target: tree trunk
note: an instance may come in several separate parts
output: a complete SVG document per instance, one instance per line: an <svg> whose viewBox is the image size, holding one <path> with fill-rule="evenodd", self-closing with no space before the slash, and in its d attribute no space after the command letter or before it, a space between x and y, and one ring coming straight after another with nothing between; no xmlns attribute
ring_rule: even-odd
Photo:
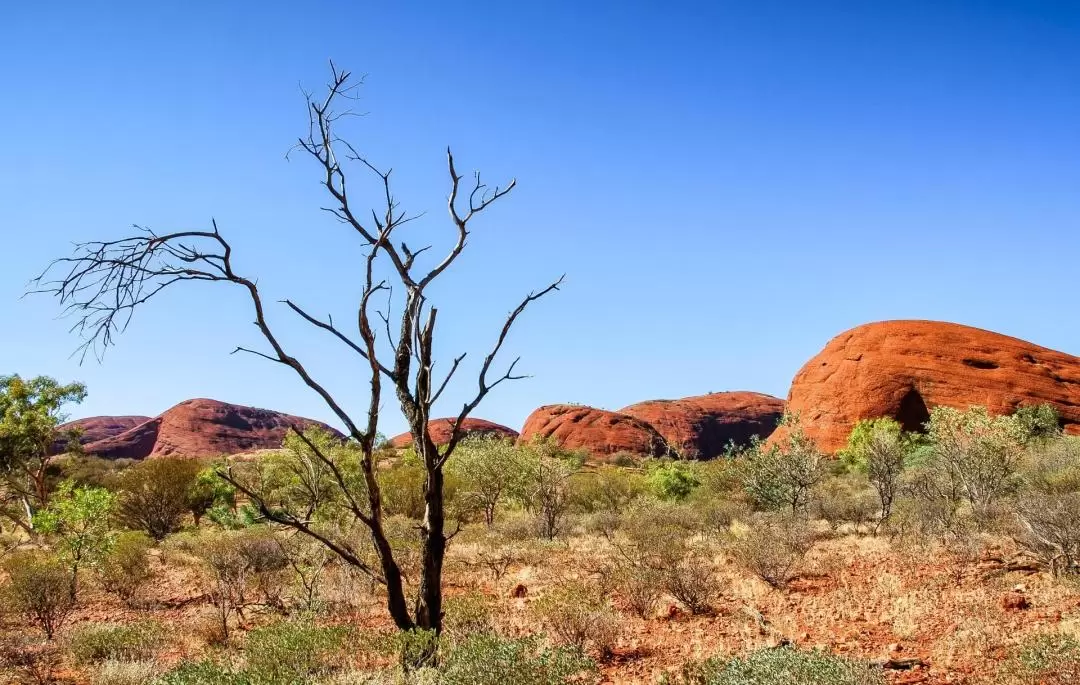
<svg viewBox="0 0 1080 685"><path fill-rule="evenodd" d="M424 533L423 546L423 567L419 591L416 622L419 627L440 633L442 628L442 573L446 548L444 494L444 475L441 467L434 467L428 470L427 488L425 493L426 507L423 526Z"/></svg>

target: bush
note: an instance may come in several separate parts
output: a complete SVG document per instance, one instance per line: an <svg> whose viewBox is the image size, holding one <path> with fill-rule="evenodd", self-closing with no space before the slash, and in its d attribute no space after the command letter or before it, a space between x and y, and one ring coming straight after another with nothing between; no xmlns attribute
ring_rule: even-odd
<svg viewBox="0 0 1080 685"><path fill-rule="evenodd" d="M474 635L450 651L445 660L438 681L440 685L562 685L574 676L593 669L595 665L579 651L571 648L545 648L538 636L513 639L503 638L489 633Z"/></svg>
<svg viewBox="0 0 1080 685"><path fill-rule="evenodd" d="M788 515L760 516L749 532L732 542L731 551L740 565L774 587L782 589L793 576L813 544L813 537L806 522L796 517Z"/></svg>
<svg viewBox="0 0 1080 685"><path fill-rule="evenodd" d="M802 651L789 647L762 649L743 656L730 659L715 658L686 666L679 676L665 678L664 682L671 685L884 685L885 681L880 670L865 662L855 661L819 651Z"/></svg>
<svg viewBox="0 0 1080 685"><path fill-rule="evenodd" d="M740 478L745 494L756 507L763 510L774 510L787 509L793 514L803 512L808 508L815 486L826 476L826 461L814 441L803 432L796 418L786 416L780 425L788 427L788 438L782 443L767 445L755 439L749 448L737 456Z"/></svg>
<svg viewBox="0 0 1080 685"><path fill-rule="evenodd" d="M148 555L153 543L148 535L140 531L129 531L118 535L112 547L101 560L98 570L102 585L106 590L115 594L131 607L135 604L140 591L152 577Z"/></svg>
<svg viewBox="0 0 1080 685"><path fill-rule="evenodd" d="M815 500L815 514L829 524L830 528L835 531L845 524L851 524L857 534L863 525L878 519L879 501L873 494L848 478L833 478L820 485Z"/></svg>
<svg viewBox="0 0 1080 685"><path fill-rule="evenodd" d="M8 609L34 623L44 632L47 638L51 640L75 607L75 599L71 591L71 577L68 565L56 557L38 552L21 552L10 555L2 565L10 579L3 589L3 600Z"/></svg>
<svg viewBox="0 0 1080 685"><path fill-rule="evenodd" d="M653 495L663 501L681 501L689 497L701 483L694 471L693 466L687 462L671 461L653 463L647 467L648 475L647 480L649 488Z"/></svg>
<svg viewBox="0 0 1080 685"><path fill-rule="evenodd" d="M193 460L171 458L145 460L125 471L119 478L119 497L117 505L117 519L124 525L132 529L144 531L156 540L161 540L180 529L184 516L191 510L191 492L195 487L202 468L200 463Z"/></svg>
<svg viewBox="0 0 1080 685"><path fill-rule="evenodd" d="M1016 539L1019 545L1032 555L1048 570L1055 575L1071 575L1080 573L1080 492L1059 494L1030 494L1021 497L1015 506L1019 530Z"/></svg>
<svg viewBox="0 0 1080 685"><path fill-rule="evenodd" d="M94 624L85 626L74 633L70 638L69 649L77 664L94 664L106 661L143 661L151 659L156 651L163 643L165 632L159 623L152 621L143 621L132 624Z"/></svg>
<svg viewBox="0 0 1080 685"><path fill-rule="evenodd" d="M208 660L194 662L184 662L155 680L152 685L262 685L249 678L245 673L238 671L231 667Z"/></svg>
<svg viewBox="0 0 1080 685"><path fill-rule="evenodd" d="M250 631L245 642L246 674L254 682L267 685L288 685L307 682L329 674L342 666L340 653L349 634L347 629L339 627L321 627L299 622L284 622Z"/></svg>
<svg viewBox="0 0 1080 685"><path fill-rule="evenodd" d="M109 520L115 504L115 495L104 489L77 485L72 481L64 481L57 489L47 507L37 512L33 519L36 530L55 539L58 556L68 567L69 589L73 601L76 596L79 571L83 566L95 566L112 545L114 535L109 526Z"/></svg>
<svg viewBox="0 0 1080 685"><path fill-rule="evenodd" d="M692 551L667 570L663 577L666 590L687 608L693 615L710 613L717 592L712 561L707 556L697 551Z"/></svg>
<svg viewBox="0 0 1080 685"><path fill-rule="evenodd" d="M637 499L647 491L647 479L639 473L622 468L612 467L600 467L596 471L579 474L573 481L572 498L575 510L585 513L621 514Z"/></svg>
<svg viewBox="0 0 1080 685"><path fill-rule="evenodd" d="M494 625L492 607L492 603L489 598L478 592L446 598L444 604L443 637L455 642L461 642L474 635L494 632Z"/></svg>
<svg viewBox="0 0 1080 685"><path fill-rule="evenodd" d="M610 654L619 630L618 617L604 597L593 588L579 582L568 582L553 589L535 603L534 610L560 642L581 651L591 646L604 655Z"/></svg>
<svg viewBox="0 0 1080 685"><path fill-rule="evenodd" d="M1004 685L1070 685L1080 681L1080 641L1073 637L1061 634L1059 635L1041 635L1029 639L1023 644L1002 664L998 681Z"/></svg>
<svg viewBox="0 0 1080 685"><path fill-rule="evenodd" d="M567 512L572 504L572 479L575 473L575 466L559 448L549 442L540 442L520 447L522 475L515 487L515 497L534 518L537 532L542 538L553 539L561 532Z"/></svg>
<svg viewBox="0 0 1080 685"><path fill-rule="evenodd" d="M647 565L636 564L628 562L624 562L617 565L612 572L611 581L615 589L625 601L633 613L642 618L648 618L655 612L662 593L663 583L663 576L661 572Z"/></svg>
<svg viewBox="0 0 1080 685"><path fill-rule="evenodd" d="M94 673L90 685L145 685L152 682L159 670L157 663L150 661L106 661L100 665Z"/></svg>

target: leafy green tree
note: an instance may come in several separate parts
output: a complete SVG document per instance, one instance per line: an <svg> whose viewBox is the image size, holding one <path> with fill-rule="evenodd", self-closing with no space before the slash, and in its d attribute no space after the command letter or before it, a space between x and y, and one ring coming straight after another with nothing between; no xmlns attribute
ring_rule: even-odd
<svg viewBox="0 0 1080 685"><path fill-rule="evenodd" d="M768 445L757 439L739 456L742 485L747 495L758 508L769 510L787 508L793 513L805 512L811 500L814 488L827 475L824 456L815 443L802 429L796 416L785 415L780 425L788 427L787 436L783 441Z"/></svg>
<svg viewBox="0 0 1080 685"><path fill-rule="evenodd" d="M648 469L648 485L653 494L661 500L674 501L682 501L691 495L696 488L700 486L701 482L690 463L678 461L664 461L652 464Z"/></svg>
<svg viewBox="0 0 1080 685"><path fill-rule="evenodd" d="M1018 425L1024 436L1025 442L1032 443L1045 443L1058 437L1062 434L1059 411L1052 405L1044 403L1036 405L1023 405L1014 412L1013 419Z"/></svg>
<svg viewBox="0 0 1080 685"><path fill-rule="evenodd" d="M460 484L459 498L466 509L480 511L487 526L494 524L497 508L508 496L522 475L522 465L519 452L512 441L494 437L481 437L464 440L448 465L448 472L456 476Z"/></svg>
<svg viewBox="0 0 1080 685"><path fill-rule="evenodd" d="M116 495L104 489L84 486L76 487L73 481L68 480L61 483L47 507L39 511L34 517L34 526L39 532L54 537L58 554L65 563L70 575L70 592L72 599L76 598L78 573L81 568L87 565L96 565L112 546L115 536L108 523L115 506Z"/></svg>
<svg viewBox="0 0 1080 685"><path fill-rule="evenodd" d="M890 518L893 505L900 492L902 475L908 463L909 458L920 443L921 436L906 432L898 422L889 417L859 421L849 436L847 447L841 452L841 458L850 469L865 474L877 494L880 506L877 528Z"/></svg>
<svg viewBox="0 0 1080 685"><path fill-rule="evenodd" d="M572 501L572 485L571 480L581 463L578 455L565 453L554 442L547 440L518 446L523 474L515 487L515 498L529 514L535 517L538 533L546 539L554 539L559 532Z"/></svg>
<svg viewBox="0 0 1080 685"><path fill-rule="evenodd" d="M216 507L229 511L236 511L236 490L233 486L218 475L217 467L209 467L199 472L187 491L187 505L194 518L195 526L199 525L203 516Z"/></svg>
<svg viewBox="0 0 1080 685"><path fill-rule="evenodd" d="M41 376L24 380L18 375L0 376L0 473L4 481L0 489L0 514L28 532L32 531L34 513L49 502L47 474L54 443L57 439L57 428L67 417L60 411L66 404L82 402L86 395L86 388L82 383L61 384L52 378Z"/></svg>

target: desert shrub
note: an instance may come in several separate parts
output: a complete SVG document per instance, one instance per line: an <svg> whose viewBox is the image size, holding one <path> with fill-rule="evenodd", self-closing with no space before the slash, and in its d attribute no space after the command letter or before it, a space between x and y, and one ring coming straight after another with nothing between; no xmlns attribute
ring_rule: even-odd
<svg viewBox="0 0 1080 685"><path fill-rule="evenodd" d="M114 535L109 526L109 519L113 511L116 495L104 489L85 486L76 486L73 481L64 481L57 489L47 507L34 514L34 528L54 540L58 556L68 567L69 589L72 599L76 597L79 572L83 567L96 565L112 545Z"/></svg>
<svg viewBox="0 0 1080 685"><path fill-rule="evenodd" d="M836 477L827 480L819 486L814 501L814 510L816 515L827 522L832 530L836 532L843 524L851 524L857 533L862 526L878 519L879 502L873 493L866 490L864 485L849 477Z"/></svg>
<svg viewBox="0 0 1080 685"><path fill-rule="evenodd" d="M1028 639L1015 650L1001 666L997 681L1004 685L1070 685L1080 681L1080 641L1073 637L1062 634L1055 635L1038 635Z"/></svg>
<svg viewBox="0 0 1080 685"><path fill-rule="evenodd" d="M133 624L92 624L82 627L71 635L68 647L76 663L81 664L95 664L110 660L117 661L144 661L153 657L156 651L164 642L165 632L162 626L154 621L141 621Z"/></svg>
<svg viewBox="0 0 1080 685"><path fill-rule="evenodd" d="M153 681L152 685L264 685L253 680L245 673L225 664L221 664L207 659L193 662L189 661L181 663Z"/></svg>
<svg viewBox="0 0 1080 685"><path fill-rule="evenodd" d="M111 548L103 556L98 567L98 574L103 587L108 591L115 594L131 607L137 602L139 591L145 586L152 576L148 555L153 543L148 535L140 531L128 531L117 535Z"/></svg>
<svg viewBox="0 0 1080 685"><path fill-rule="evenodd" d="M443 624L443 638L458 644L474 635L493 632L494 624L491 599L476 591L468 594L449 597L444 601L445 613Z"/></svg>
<svg viewBox="0 0 1080 685"><path fill-rule="evenodd" d="M789 429L785 441L768 445L757 439L737 457L741 483L746 495L757 509L768 510L786 509L793 513L805 512L810 502L815 487L826 475L826 460L812 439L803 432L796 417L786 416L781 425Z"/></svg>
<svg viewBox="0 0 1080 685"><path fill-rule="evenodd" d="M743 502L723 499L714 499L703 501L694 502L694 509L700 518L703 532L715 537L723 537L728 534L733 523L737 521L747 519L751 513L749 508Z"/></svg>
<svg viewBox="0 0 1080 685"><path fill-rule="evenodd" d="M625 511L632 503L646 492L648 485L646 477L637 472L617 467L601 467L594 471L578 474L573 481L572 493L573 507L576 511L590 514L597 513L619 514Z"/></svg>
<svg viewBox="0 0 1080 685"><path fill-rule="evenodd" d="M279 547L280 551L290 570L293 589L293 597L304 611L315 613L324 608L323 589L327 571L336 559L335 555L321 543L306 536L294 534L287 534L273 538Z"/></svg>
<svg viewBox="0 0 1080 685"><path fill-rule="evenodd" d="M538 442L519 447L522 470L521 477L515 487L515 498L534 519L538 536L553 540L561 531L568 511L572 503L572 480L577 464L570 461L570 457L550 442Z"/></svg>
<svg viewBox="0 0 1080 685"><path fill-rule="evenodd" d="M500 535L488 533L470 545L461 544L455 552L455 556L461 563L470 568L486 572L497 588L503 577L514 567L527 562L531 557L528 544L511 539L506 539Z"/></svg>
<svg viewBox="0 0 1080 685"><path fill-rule="evenodd" d="M878 521L875 530L890 519L893 504L899 495L902 484L902 475L912 454L923 443L921 436L903 431L899 423L889 417L860 421L849 436L847 446L840 454L840 460L852 471L865 474L878 497Z"/></svg>
<svg viewBox="0 0 1080 685"><path fill-rule="evenodd" d="M579 650L593 647L604 655L609 654L618 635L619 628L618 617L605 598L594 588L580 582L566 582L552 589L534 604L534 611L560 642Z"/></svg>
<svg viewBox="0 0 1080 685"><path fill-rule="evenodd" d="M789 647L761 649L744 656L727 659L716 657L699 663L687 665L680 675L667 677L664 682L670 685L883 685L885 681L879 669L867 663L832 655L822 651L803 651Z"/></svg>
<svg viewBox="0 0 1080 685"><path fill-rule="evenodd" d="M303 622L283 622L251 631L245 640L246 675L254 682L267 685L287 685L310 682L328 674L341 667L341 651L349 635L349 630L339 627L322 627Z"/></svg>
<svg viewBox="0 0 1080 685"><path fill-rule="evenodd" d="M50 641L64 623L75 606L75 599L71 591L71 578L69 565L55 556L33 551L13 553L4 562L3 567L10 579L2 589L2 596L5 607L10 611L33 623L43 631Z"/></svg>
<svg viewBox="0 0 1080 685"><path fill-rule="evenodd" d="M650 566L626 562L622 562L617 564L612 571L610 580L613 587L624 600L632 612L642 618L649 618L655 611L662 594L663 584L663 576L662 572Z"/></svg>
<svg viewBox="0 0 1080 685"><path fill-rule="evenodd" d="M499 507L509 496L521 474L521 467L518 451L512 440L494 437L480 437L465 439L455 451L447 465L448 473L454 476L459 483L459 506L466 512L477 511L488 526L493 524Z"/></svg>
<svg viewBox="0 0 1080 685"><path fill-rule="evenodd" d="M774 587L781 588L793 577L813 543L813 535L805 521L795 516L776 514L759 516L749 531L743 536L732 541L730 549L737 562L744 568Z"/></svg>
<svg viewBox="0 0 1080 685"><path fill-rule="evenodd" d="M680 461L660 461L647 464L647 481L650 492L659 499L665 501L681 501L689 497L701 483L696 474L694 467L691 463Z"/></svg>
<svg viewBox="0 0 1080 685"><path fill-rule="evenodd" d="M737 458L740 453L739 448L732 442L728 447L726 453L720 457L697 464L695 468L695 474L700 483L700 487L695 490L695 497L703 498L710 501L719 500L735 501L744 495L740 471Z"/></svg>
<svg viewBox="0 0 1080 685"><path fill-rule="evenodd" d="M705 614L711 611L717 594L712 561L706 554L697 550L692 550L672 566L663 574L664 588L693 614Z"/></svg>
<svg viewBox="0 0 1080 685"><path fill-rule="evenodd" d="M1080 572L1080 491L1060 494L1035 493L1023 495L1016 504L1017 532L1015 538L1019 545L1055 575L1075 574Z"/></svg>
<svg viewBox="0 0 1080 685"><path fill-rule="evenodd" d="M58 646L50 641L42 642L22 632L8 635L0 634L0 677L7 677L12 685L48 685L56 682L56 675L62 661L62 655Z"/></svg>
<svg viewBox="0 0 1080 685"><path fill-rule="evenodd" d="M1036 405L1023 405L1016 409L1012 417L1019 429L1024 443L1035 444L1045 443L1059 438L1062 434L1060 414L1054 405L1044 403Z"/></svg>
<svg viewBox="0 0 1080 685"><path fill-rule="evenodd" d="M152 682L160 669L157 663L153 661L104 661L94 672L91 679L91 685L145 685Z"/></svg>
<svg viewBox="0 0 1080 685"><path fill-rule="evenodd" d="M193 482L189 485L186 496L189 511L192 515L196 526L200 525L201 519L214 508L221 512L234 510L236 505L235 488L217 474L217 466L211 466L200 471Z"/></svg>
<svg viewBox="0 0 1080 685"><path fill-rule="evenodd" d="M280 606L280 592L284 570L288 563L270 532L265 530L250 529L237 531L225 531L197 539L191 544L191 553L202 562L206 592L217 611L217 616L224 638L228 640L228 625L230 617L235 613L242 618L244 609L255 602L276 607ZM262 602L256 602L254 597L259 597Z"/></svg>
<svg viewBox="0 0 1080 685"><path fill-rule="evenodd" d="M383 509L385 514L389 516L395 515L417 520L423 517L426 506L424 496L427 471L414 452L410 450L397 463L380 469L378 477L383 498ZM460 483L455 472L449 471L444 475L444 491L445 505L448 511L455 511L460 507L457 498Z"/></svg>
<svg viewBox="0 0 1080 685"><path fill-rule="evenodd" d="M147 459L127 470L118 478L119 494L116 509L116 517L120 523L134 530L144 531L156 540L162 540L168 535L179 530L184 517L191 509L191 499L189 495L196 483L202 468L200 462L184 459Z"/></svg>
<svg viewBox="0 0 1080 685"><path fill-rule="evenodd" d="M470 637L450 651L446 658L437 682L444 685L562 685L575 676L594 669L594 664L578 650L571 648L546 648L539 637L505 638L489 633L481 633Z"/></svg>

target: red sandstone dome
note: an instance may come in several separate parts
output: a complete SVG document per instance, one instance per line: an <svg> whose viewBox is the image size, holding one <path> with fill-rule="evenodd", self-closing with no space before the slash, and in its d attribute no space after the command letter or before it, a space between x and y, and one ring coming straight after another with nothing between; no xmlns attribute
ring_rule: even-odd
<svg viewBox="0 0 1080 685"><path fill-rule="evenodd" d="M517 431L497 423L477 418L467 418L463 421L462 430L468 436L492 436L513 439L518 437ZM439 445L449 442L456 416L429 420L428 429L434 442ZM403 448L411 446L413 442L411 433L407 432L394 437L390 440L392 447Z"/></svg>
<svg viewBox="0 0 1080 685"><path fill-rule="evenodd" d="M524 443L537 437L553 439L564 448L573 450L580 449L587 451L593 458L602 458L618 452L628 452L653 456L663 456L671 451L662 435L647 423L628 415L585 406L559 404L540 407L529 415L522 429L519 440Z"/></svg>
<svg viewBox="0 0 1080 685"><path fill-rule="evenodd" d="M835 337L795 375L788 398L788 411L798 414L804 430L828 453L842 448L852 427L862 418L893 417L909 430L919 430L928 417L930 408L941 405L961 409L980 404L996 414L1010 413L1023 404L1050 403L1060 411L1063 426L1072 433L1080 429L1080 358L1000 334L957 324L931 321L887 321L859 326Z"/></svg>
<svg viewBox="0 0 1080 685"><path fill-rule="evenodd" d="M62 424L57 429L57 433L62 436L72 430L80 431L79 443L84 445L113 437L150 420L150 417L142 416L99 416L80 419ZM54 441L53 452L58 453L64 451L67 447L68 442L65 436Z"/></svg>
<svg viewBox="0 0 1080 685"><path fill-rule="evenodd" d="M686 457L708 459L721 455L730 442L745 446L755 434L764 440L774 431L784 410L784 401L766 394L744 391L730 391L672 400L654 400L637 403L621 409L619 413L634 417L650 425L659 432L670 446Z"/></svg>
<svg viewBox="0 0 1080 685"><path fill-rule="evenodd" d="M126 458L141 459L149 457L174 456L197 458L222 456L260 449L279 448L289 428L296 426L303 429L315 424L336 433L333 429L316 421L268 410L230 404L208 399L194 399L180 403L159 416L120 433L85 445L84 450L88 453L107 458Z"/></svg>

